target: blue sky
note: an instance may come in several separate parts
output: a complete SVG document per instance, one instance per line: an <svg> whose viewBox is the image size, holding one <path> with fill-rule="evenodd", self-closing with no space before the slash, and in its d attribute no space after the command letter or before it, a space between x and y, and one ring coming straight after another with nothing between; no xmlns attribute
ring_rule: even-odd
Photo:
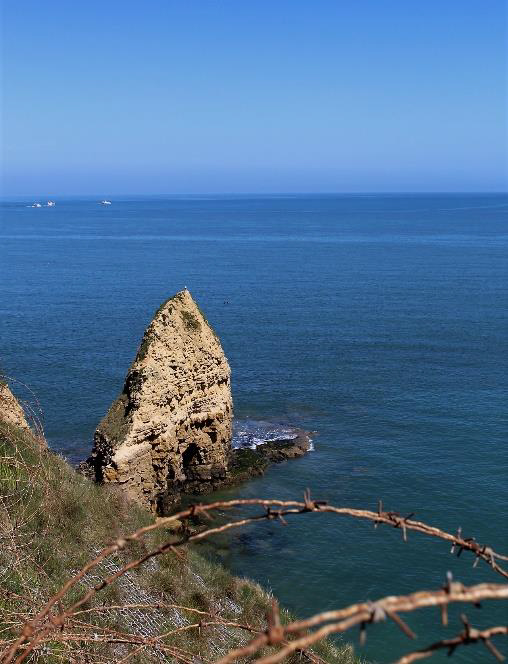
<svg viewBox="0 0 508 664"><path fill-rule="evenodd" d="M505 0L216 0L82 0L2 0L2 178L4 195L113 194L234 192L483 191L507 191L507 154L506 4Z"/></svg>

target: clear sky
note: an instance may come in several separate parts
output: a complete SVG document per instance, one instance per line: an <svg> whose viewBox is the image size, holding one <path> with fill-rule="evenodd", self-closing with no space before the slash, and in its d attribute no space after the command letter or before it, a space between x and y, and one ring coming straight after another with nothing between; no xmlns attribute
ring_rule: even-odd
<svg viewBox="0 0 508 664"><path fill-rule="evenodd" d="M4 195L113 194L228 192L496 191L507 191L507 2L500 0L2 0L2 162Z"/></svg>

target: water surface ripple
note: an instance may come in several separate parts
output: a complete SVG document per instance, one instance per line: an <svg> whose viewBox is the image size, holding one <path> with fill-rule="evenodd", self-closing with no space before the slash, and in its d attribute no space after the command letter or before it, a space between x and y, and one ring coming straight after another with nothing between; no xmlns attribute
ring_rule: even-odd
<svg viewBox="0 0 508 664"><path fill-rule="evenodd" d="M385 506L454 531L461 524L465 533L500 549L508 549L506 510L507 279L508 271L507 197L499 195L212 197L116 199L106 209L93 200L57 199L55 208L27 209L25 201L4 202L0 227L0 303L2 323L1 365L38 394L50 444L74 461L88 454L94 428L118 392L146 325L162 300L187 285L220 335L232 367L235 407L238 418L318 431L314 451L304 459L274 467L263 477L225 495L286 498L300 497L308 486L316 497L341 505L374 508L381 497ZM236 572L259 580L300 616L361 600L441 585L448 569L466 584L496 579L482 563L474 571L466 554L458 560L449 556L449 547L414 533L404 545L398 532L327 515L305 515L285 527L269 523L233 536L223 560ZM387 662L410 646L392 623L371 628L365 652L372 661ZM436 612L428 611L407 618L424 645L441 635ZM507 618L504 608L486 603L481 611L466 607L474 626L497 624ZM475 647L454 655L456 662L486 662L487 652ZM459 631L458 611L452 611L447 636Z"/></svg>

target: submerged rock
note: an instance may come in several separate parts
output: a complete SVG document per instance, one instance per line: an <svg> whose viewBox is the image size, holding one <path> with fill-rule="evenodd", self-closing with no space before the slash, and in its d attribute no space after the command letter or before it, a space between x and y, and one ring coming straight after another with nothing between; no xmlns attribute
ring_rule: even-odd
<svg viewBox="0 0 508 664"><path fill-rule="evenodd" d="M161 510L165 503L171 503L181 492L200 493L220 485L226 476L232 436L232 402L229 366L218 339L188 291L184 290L168 300L160 307L146 331L135 360L128 371L122 392L96 430L91 461L97 481L121 484L132 499L153 510Z"/></svg>

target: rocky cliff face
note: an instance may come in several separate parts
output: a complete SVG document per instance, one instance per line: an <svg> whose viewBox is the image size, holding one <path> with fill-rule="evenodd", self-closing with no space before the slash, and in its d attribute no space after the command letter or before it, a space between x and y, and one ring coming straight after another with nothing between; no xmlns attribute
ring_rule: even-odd
<svg viewBox="0 0 508 664"><path fill-rule="evenodd" d="M22 407L10 390L7 384L0 379L0 419L9 424L24 429L29 429L29 425L27 421Z"/></svg>
<svg viewBox="0 0 508 664"><path fill-rule="evenodd" d="M182 491L201 492L221 483L226 475L232 432L232 403L229 366L220 343L188 291L184 290L163 304L147 329L135 360L128 371L122 393L112 406L95 433L92 460L97 481L121 484L132 499L154 510L161 509Z"/></svg>

